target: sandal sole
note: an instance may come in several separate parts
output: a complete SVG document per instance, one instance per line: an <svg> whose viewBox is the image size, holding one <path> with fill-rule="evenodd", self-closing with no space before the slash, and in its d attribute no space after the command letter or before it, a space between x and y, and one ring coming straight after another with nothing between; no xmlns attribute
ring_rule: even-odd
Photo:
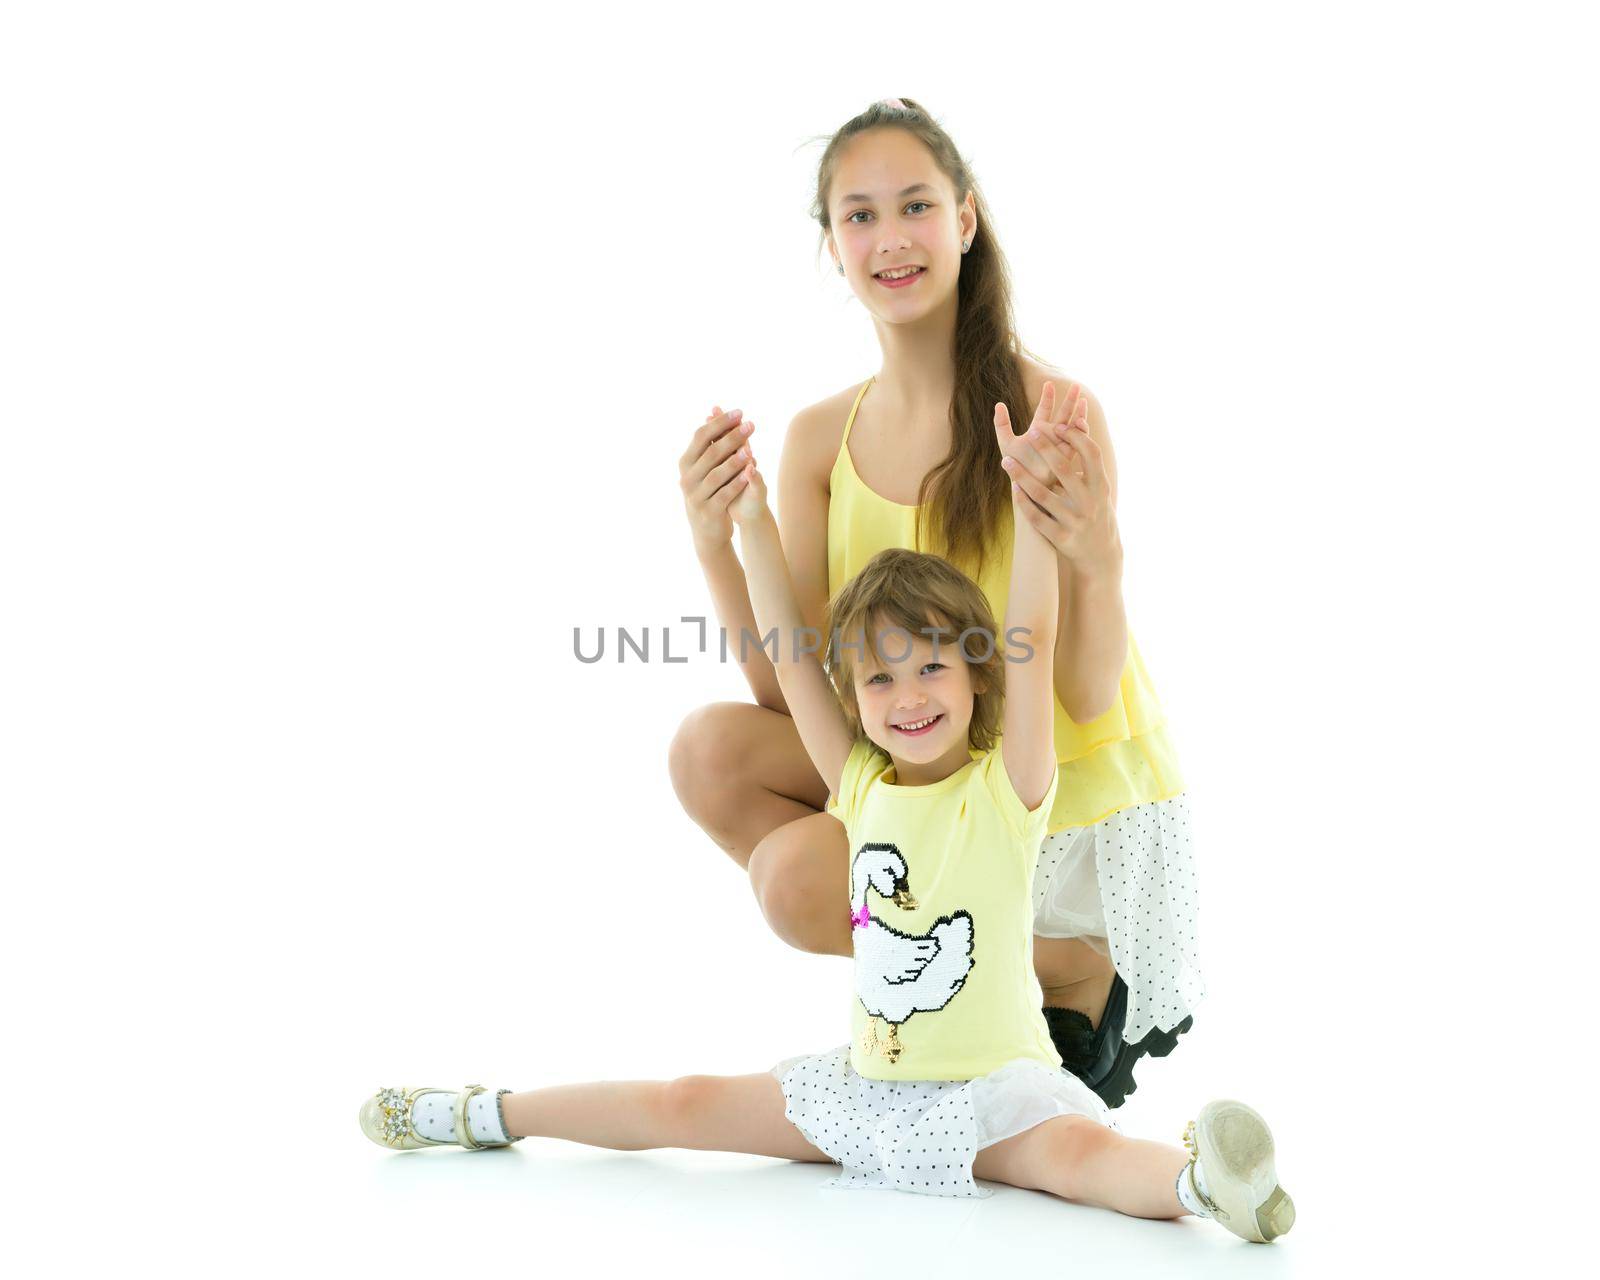
<svg viewBox="0 0 1600 1280"><path fill-rule="evenodd" d="M1259 1114L1244 1104L1230 1099L1207 1103L1196 1120L1196 1139L1211 1188L1211 1197L1228 1216L1224 1224L1237 1235L1253 1242L1268 1243L1287 1232L1295 1222L1294 1202L1277 1181L1274 1164L1275 1146L1269 1129Z"/></svg>

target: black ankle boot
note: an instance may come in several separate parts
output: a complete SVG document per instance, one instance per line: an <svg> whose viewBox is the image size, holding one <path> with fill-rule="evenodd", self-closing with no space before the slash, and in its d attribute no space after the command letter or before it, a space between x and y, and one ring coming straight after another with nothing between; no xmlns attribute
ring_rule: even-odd
<svg viewBox="0 0 1600 1280"><path fill-rule="evenodd" d="M1133 1074L1134 1065L1142 1055L1166 1057L1176 1045L1178 1036L1192 1028L1192 1014L1169 1032L1155 1028L1136 1044L1125 1043L1122 1033L1126 1022L1127 987L1120 974L1115 974L1107 1003L1097 1028L1081 1011L1044 1005L1043 1012L1054 1043L1061 1056L1064 1069L1085 1082L1109 1108L1118 1108L1137 1087Z"/></svg>

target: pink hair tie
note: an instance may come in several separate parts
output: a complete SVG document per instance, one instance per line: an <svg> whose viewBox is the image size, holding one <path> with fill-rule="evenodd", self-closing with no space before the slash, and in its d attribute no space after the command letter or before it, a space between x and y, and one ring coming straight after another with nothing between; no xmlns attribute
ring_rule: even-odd
<svg viewBox="0 0 1600 1280"><path fill-rule="evenodd" d="M881 101L885 104L899 110L910 110L905 105L902 100L897 98L887 98Z"/></svg>

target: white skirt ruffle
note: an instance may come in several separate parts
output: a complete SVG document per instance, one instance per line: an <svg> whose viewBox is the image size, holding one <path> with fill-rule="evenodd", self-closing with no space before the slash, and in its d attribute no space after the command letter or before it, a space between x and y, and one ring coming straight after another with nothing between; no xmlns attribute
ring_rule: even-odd
<svg viewBox="0 0 1600 1280"><path fill-rule="evenodd" d="M1186 793L1120 810L1087 827L1069 828L1045 837L1034 876L1035 934L1051 938L1079 938L1103 955L1109 955L1128 989L1124 1040L1134 1044L1156 1027L1169 1031L1197 1007L1206 993L1197 948L1198 895Z"/></svg>
<svg viewBox="0 0 1600 1280"><path fill-rule="evenodd" d="M851 1065L849 1043L830 1051L787 1058L770 1069L783 1088L787 1117L807 1140L841 1165L841 1172L824 1187L897 1189L921 1194L986 1198L993 1192L974 1183L971 1166L979 1150L1029 1129L1057 1115L1080 1114L1114 1129L1118 1127L1102 1101L1073 1075L1029 1059L1016 1059L972 1080L881 1080L860 1076Z"/></svg>

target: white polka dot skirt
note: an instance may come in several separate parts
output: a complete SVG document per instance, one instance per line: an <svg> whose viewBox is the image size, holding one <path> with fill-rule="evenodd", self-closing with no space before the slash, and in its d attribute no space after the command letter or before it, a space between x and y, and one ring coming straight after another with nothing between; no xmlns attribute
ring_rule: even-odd
<svg viewBox="0 0 1600 1280"><path fill-rule="evenodd" d="M1046 938L1079 937L1112 960L1128 989L1124 1039L1133 1044L1157 1027L1169 1031L1198 1005L1206 993L1197 948L1198 897L1187 797L1183 793L1168 799L1131 806L1088 826L1063 830L1044 839L1034 877L1035 933Z"/></svg>
<svg viewBox="0 0 1600 1280"><path fill-rule="evenodd" d="M974 1183L971 1167L978 1151L1061 1114L1085 1115L1114 1130L1118 1127L1100 1099L1068 1071L1053 1071L1035 1060L1017 1059L973 1080L879 1080L860 1076L851 1065L849 1043L830 1051L787 1058L770 1069L783 1088L787 1117L810 1142L842 1166L840 1174L823 1185L827 1188L900 1190L921 1194L986 1198L994 1193Z"/></svg>

